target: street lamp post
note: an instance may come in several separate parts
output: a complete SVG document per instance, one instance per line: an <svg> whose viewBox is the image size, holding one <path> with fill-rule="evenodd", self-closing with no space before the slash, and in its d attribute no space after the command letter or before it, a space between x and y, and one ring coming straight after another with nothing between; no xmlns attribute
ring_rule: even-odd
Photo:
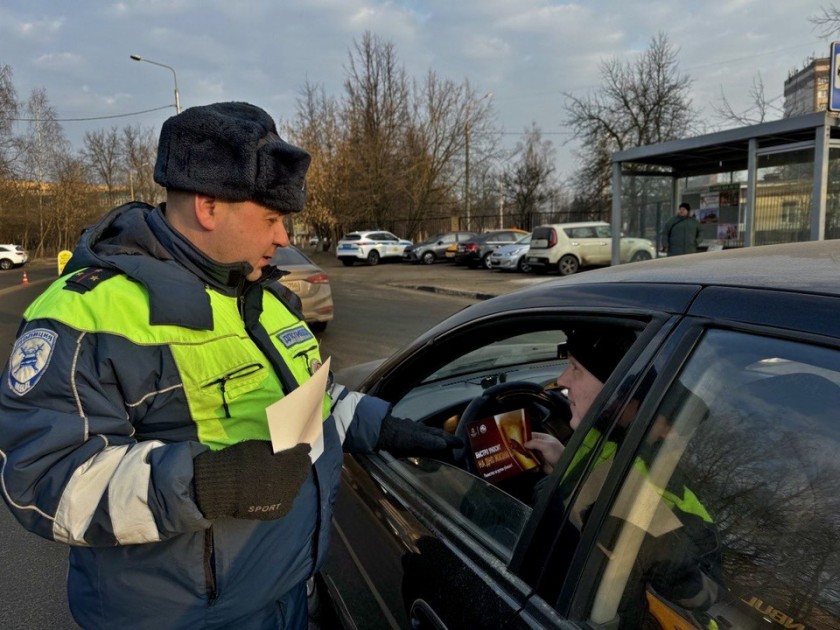
<svg viewBox="0 0 840 630"><path fill-rule="evenodd" d="M177 77L174 68L168 65L147 59L137 54L130 54L130 59L137 61L141 61L162 67L169 69L173 73L174 84L175 106L177 114L181 113L179 93L177 82Z"/></svg>

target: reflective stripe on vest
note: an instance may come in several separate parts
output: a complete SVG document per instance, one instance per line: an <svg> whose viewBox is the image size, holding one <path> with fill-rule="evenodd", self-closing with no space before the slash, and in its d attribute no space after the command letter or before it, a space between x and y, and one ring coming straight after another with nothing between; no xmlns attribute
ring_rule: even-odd
<svg viewBox="0 0 840 630"><path fill-rule="evenodd" d="M671 509L675 508L686 514L691 514L697 516L707 523L714 523L713 519L694 493L684 485L682 497L666 489L661 488L650 482L648 466L642 459L637 457L634 462L634 467L649 481L651 486L662 498L665 503ZM564 474L564 478L586 457L593 451L601 437L601 432L593 428L587 433L582 444L575 454L567 470ZM595 464L595 467L613 458L617 450L616 442L607 441L604 445Z"/></svg>

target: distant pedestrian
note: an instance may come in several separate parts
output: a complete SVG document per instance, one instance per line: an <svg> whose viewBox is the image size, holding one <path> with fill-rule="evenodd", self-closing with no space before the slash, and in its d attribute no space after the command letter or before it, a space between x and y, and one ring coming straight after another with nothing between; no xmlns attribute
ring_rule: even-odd
<svg viewBox="0 0 840 630"><path fill-rule="evenodd" d="M662 228L660 250L671 256L696 253L701 239L701 227L699 222L691 213L691 206L685 202L680 204L676 215L670 218Z"/></svg>

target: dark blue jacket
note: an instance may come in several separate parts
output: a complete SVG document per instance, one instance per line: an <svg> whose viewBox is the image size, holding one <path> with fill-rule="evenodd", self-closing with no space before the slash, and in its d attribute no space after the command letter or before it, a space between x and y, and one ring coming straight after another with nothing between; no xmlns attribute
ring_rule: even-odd
<svg viewBox="0 0 840 630"><path fill-rule="evenodd" d="M4 498L17 519L28 529L45 538L70 544L69 597L73 616L82 627L213 628L282 627L301 623L300 610L292 621L282 604L319 566L327 549L333 503L339 486L343 450L372 451L389 404L379 399L344 392L324 424L324 450L286 517L274 521L206 520L193 500L193 458L212 442L243 431L265 439L262 418L241 418L236 409L264 408L266 392L290 390L301 379L298 365L291 376L284 363L293 354L249 334L239 304L261 303L256 325L264 325L267 312L283 315L295 334L286 337L309 344L317 353L317 342L294 313L294 304L277 304L276 270L254 283L246 282L247 264L220 265L209 260L169 226L162 209L136 203L117 208L84 233L61 279L29 308L0 383L0 452ZM213 370L237 370L243 356L257 357L263 372L259 380L243 381L230 403L232 414L223 413L221 398L208 418L195 418L200 385L177 358L193 351L187 359L197 365L213 361ZM211 352L226 339L231 352ZM230 344L230 336L240 339L240 348Z"/></svg>

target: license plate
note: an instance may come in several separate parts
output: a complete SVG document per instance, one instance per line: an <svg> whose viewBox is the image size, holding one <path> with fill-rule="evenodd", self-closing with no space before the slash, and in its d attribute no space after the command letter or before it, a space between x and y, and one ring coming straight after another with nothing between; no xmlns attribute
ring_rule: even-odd
<svg viewBox="0 0 840 630"><path fill-rule="evenodd" d="M293 292L298 293L301 291L301 281L283 281L282 284Z"/></svg>
<svg viewBox="0 0 840 630"><path fill-rule="evenodd" d="M339 249L344 250L357 249L357 245L347 244L343 244L339 246Z"/></svg>

